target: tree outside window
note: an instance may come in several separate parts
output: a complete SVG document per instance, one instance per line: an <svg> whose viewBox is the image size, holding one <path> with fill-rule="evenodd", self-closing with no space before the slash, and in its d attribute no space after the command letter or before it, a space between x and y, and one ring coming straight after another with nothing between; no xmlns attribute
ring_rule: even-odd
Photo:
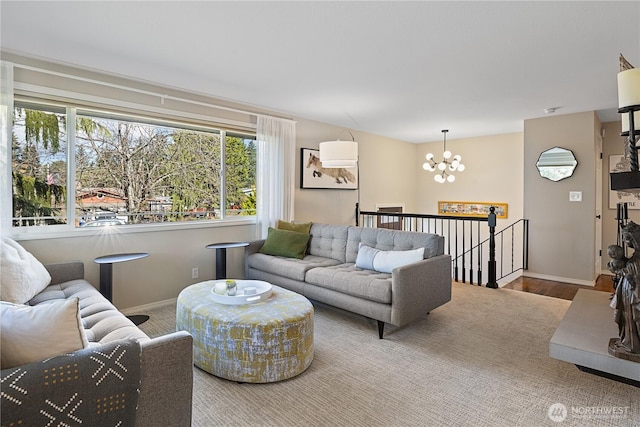
<svg viewBox="0 0 640 427"><path fill-rule="evenodd" d="M104 114L78 112L74 131L75 149L75 222L77 226L92 226L194 221L223 219L223 215L255 215L255 138L249 135L229 135L217 129L193 129L119 117L115 119ZM66 115L51 109L33 108L29 105L16 108L13 132L13 158L14 226L67 223L65 199L67 185L66 168ZM226 158L225 190L226 202L221 204L222 151L220 147L224 139Z"/></svg>

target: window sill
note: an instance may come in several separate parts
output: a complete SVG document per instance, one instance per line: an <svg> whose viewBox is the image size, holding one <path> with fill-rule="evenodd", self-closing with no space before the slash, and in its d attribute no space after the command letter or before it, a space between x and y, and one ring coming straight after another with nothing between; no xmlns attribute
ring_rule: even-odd
<svg viewBox="0 0 640 427"><path fill-rule="evenodd" d="M56 226L48 226L18 227L12 228L9 237L18 240L40 240L47 239L109 235L120 235L140 233L160 232L180 230L203 229L233 226L253 225L257 223L255 216L246 216L246 217L212 221L201 221L174 223L141 224L104 227L70 227L66 225Z"/></svg>

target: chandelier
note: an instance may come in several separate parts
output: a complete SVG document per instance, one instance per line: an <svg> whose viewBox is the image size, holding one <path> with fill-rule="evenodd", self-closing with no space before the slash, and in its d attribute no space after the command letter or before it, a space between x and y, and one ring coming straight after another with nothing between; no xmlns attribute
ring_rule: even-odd
<svg viewBox="0 0 640 427"><path fill-rule="evenodd" d="M460 172L464 171L465 167L461 162L461 155L456 155L452 157L452 153L446 149L446 135L448 130L444 130L442 130L444 138L444 147L443 160L439 163L434 160L434 155L429 152L426 156L427 163L426 161L423 165L423 169L432 172L437 170L441 172L434 176L434 180L439 183L450 182L455 182L455 177L452 173L457 171Z"/></svg>

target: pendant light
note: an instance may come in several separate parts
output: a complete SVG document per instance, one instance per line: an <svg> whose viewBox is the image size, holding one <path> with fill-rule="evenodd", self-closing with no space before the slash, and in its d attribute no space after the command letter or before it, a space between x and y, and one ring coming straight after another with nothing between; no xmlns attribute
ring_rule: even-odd
<svg viewBox="0 0 640 427"><path fill-rule="evenodd" d="M461 156L459 155L452 156L451 152L446 149L446 137L448 130L444 130L442 130L444 139L444 147L443 160L440 162L435 162L433 153L429 153L425 156L427 161L423 165L423 169L427 171L433 172L437 170L440 172L434 175L434 180L439 183L451 182L449 183L455 182L455 177L452 172L461 172L465 170L465 166L461 162Z"/></svg>

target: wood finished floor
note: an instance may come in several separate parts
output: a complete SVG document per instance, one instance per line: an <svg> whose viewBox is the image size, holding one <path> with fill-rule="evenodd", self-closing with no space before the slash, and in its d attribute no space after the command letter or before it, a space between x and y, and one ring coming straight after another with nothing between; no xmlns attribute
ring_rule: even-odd
<svg viewBox="0 0 640 427"><path fill-rule="evenodd" d="M504 288L539 294L563 299L572 300L579 289L584 289L608 292L612 293L614 291L613 287L612 276L606 275L600 275L598 278L594 287L566 283L527 277L521 277L505 285Z"/></svg>

